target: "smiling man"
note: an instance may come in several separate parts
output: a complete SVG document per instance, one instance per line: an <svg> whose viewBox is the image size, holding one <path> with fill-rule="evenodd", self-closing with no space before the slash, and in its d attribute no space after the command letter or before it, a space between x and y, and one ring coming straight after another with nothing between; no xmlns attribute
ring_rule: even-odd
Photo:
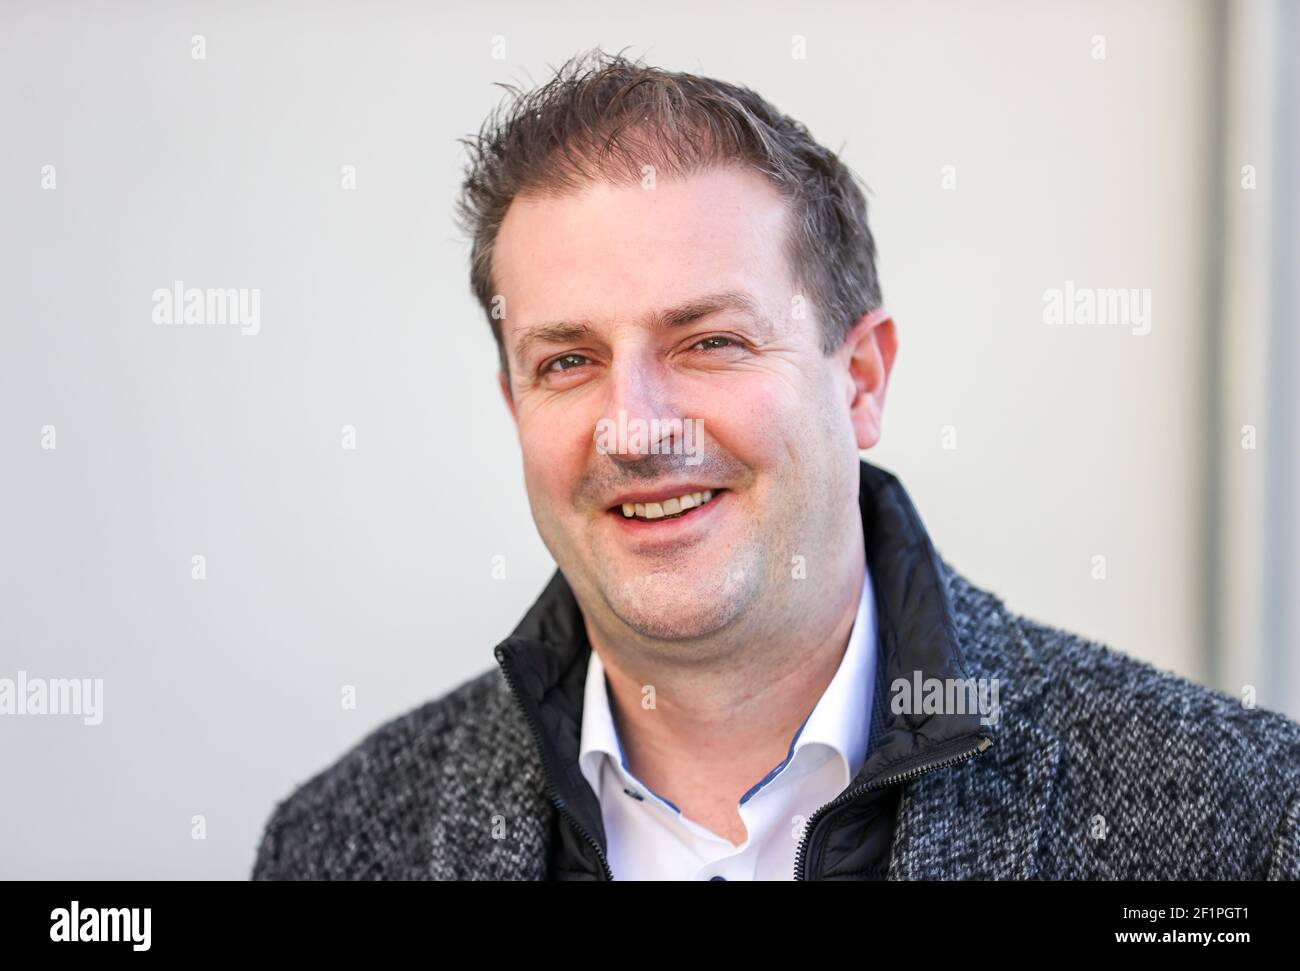
<svg viewBox="0 0 1300 971"><path fill-rule="evenodd" d="M1300 877L1300 727L1095 644L1009 613L997 597L969 583L939 557L898 479L859 457L876 444L899 335L882 303L864 197L848 168L804 129L745 88L596 54L569 62L544 87L511 96L475 139L460 212L473 241L471 282L499 345L501 393L517 427L527 491L536 526L559 570L484 674L379 729L277 806L259 848L257 878L514 879L1247 878Z"/></svg>

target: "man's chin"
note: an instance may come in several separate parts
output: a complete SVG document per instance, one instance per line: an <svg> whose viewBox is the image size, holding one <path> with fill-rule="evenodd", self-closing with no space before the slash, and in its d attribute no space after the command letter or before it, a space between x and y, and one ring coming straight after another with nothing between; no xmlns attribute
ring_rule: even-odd
<svg viewBox="0 0 1300 971"><path fill-rule="evenodd" d="M762 581L754 570L734 569L708 575L696 570L646 573L629 577L620 581L608 575L601 579L602 592L612 612L628 627L642 636L662 640L689 640L712 636L732 622L752 600L754 584Z"/></svg>

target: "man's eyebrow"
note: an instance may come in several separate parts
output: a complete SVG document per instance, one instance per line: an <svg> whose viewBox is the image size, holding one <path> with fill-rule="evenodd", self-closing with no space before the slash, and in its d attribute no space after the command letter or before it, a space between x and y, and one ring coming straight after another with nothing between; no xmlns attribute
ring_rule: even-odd
<svg viewBox="0 0 1300 971"><path fill-rule="evenodd" d="M729 310L743 313L753 318L756 323L766 326L768 321L757 302L747 293L737 290L726 290L689 300L673 308L656 313L650 317L651 325L667 328L689 324L713 313Z"/></svg>
<svg viewBox="0 0 1300 971"><path fill-rule="evenodd" d="M523 360L526 351L535 344L551 344L568 343L586 340L595 336L595 329L586 322L561 322L542 323L525 329L518 336L515 342L515 355L518 360Z"/></svg>
<svg viewBox="0 0 1300 971"><path fill-rule="evenodd" d="M737 290L727 290L690 299L676 306L651 313L645 321L653 329L668 329L687 325L715 313L730 310L749 315L766 335L771 331L770 323L757 302L747 293ZM517 359L523 360L526 351L535 344L560 344L586 340L595 337L595 328L588 321L556 321L539 324L524 329L515 340L515 352Z"/></svg>

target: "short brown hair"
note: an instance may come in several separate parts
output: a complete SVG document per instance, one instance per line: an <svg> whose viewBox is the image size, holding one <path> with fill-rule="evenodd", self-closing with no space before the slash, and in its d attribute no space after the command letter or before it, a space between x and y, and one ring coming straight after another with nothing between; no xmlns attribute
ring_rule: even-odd
<svg viewBox="0 0 1300 971"><path fill-rule="evenodd" d="M471 239L471 287L486 314L497 342L503 371L509 374L500 321L492 312L496 292L492 274L493 243L514 197L572 192L599 180L619 184L641 182L644 164L671 178L734 162L748 165L769 179L790 205L792 231L785 245L795 277L821 318L823 352L832 353L861 315L881 306L874 242L868 225L865 198L850 167L814 140L802 124L780 113L752 90L717 80L652 67L595 49L566 61L546 84L527 92L506 84L507 96L487 118L477 136L461 139L471 154L456 210L460 225Z"/></svg>

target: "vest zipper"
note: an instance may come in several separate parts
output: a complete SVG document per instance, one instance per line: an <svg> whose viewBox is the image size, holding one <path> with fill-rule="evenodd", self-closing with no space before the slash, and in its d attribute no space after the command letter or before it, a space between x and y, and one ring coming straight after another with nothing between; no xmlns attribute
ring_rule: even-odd
<svg viewBox="0 0 1300 971"><path fill-rule="evenodd" d="M984 752L993 744L989 736L982 736L975 746L953 756L936 759L895 774L863 784L855 788L847 790L820 808L809 818L798 846L794 874L794 880L804 880L807 853L809 846L809 837L817 824L829 811L850 801L867 791L886 788L892 785L913 779L929 771L957 764Z"/></svg>
<svg viewBox="0 0 1300 971"><path fill-rule="evenodd" d="M569 809L553 783L554 774L548 758L541 731L527 706L524 704L513 673L512 664L499 654L498 659L503 662L501 666L508 685L532 733L543 767L546 787L549 797L559 813L569 821L574 829L594 850L602 868L605 881L613 881L613 875L604 852L598 842L581 824L577 818Z"/></svg>

